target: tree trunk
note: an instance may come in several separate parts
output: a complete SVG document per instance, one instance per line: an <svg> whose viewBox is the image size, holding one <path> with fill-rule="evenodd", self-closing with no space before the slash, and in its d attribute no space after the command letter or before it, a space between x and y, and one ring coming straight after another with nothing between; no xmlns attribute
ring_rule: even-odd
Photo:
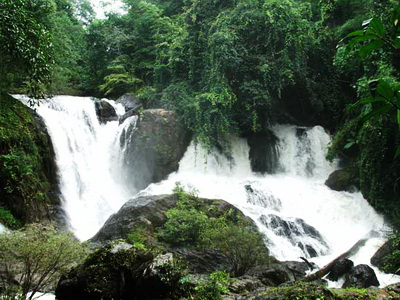
<svg viewBox="0 0 400 300"><path fill-rule="evenodd" d="M364 239L361 239L348 250L333 260L325 266L319 270L305 277L302 281L308 282L316 280L321 278L330 272L334 266L339 260L347 258L353 255L363 246L364 246L368 238Z"/></svg>

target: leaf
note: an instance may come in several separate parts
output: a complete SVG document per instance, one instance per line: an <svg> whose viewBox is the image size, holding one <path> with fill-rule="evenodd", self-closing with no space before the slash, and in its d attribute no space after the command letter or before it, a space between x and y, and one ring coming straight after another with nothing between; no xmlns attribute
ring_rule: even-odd
<svg viewBox="0 0 400 300"><path fill-rule="evenodd" d="M400 36L396 36L393 42L394 47L397 49L399 49L400 47Z"/></svg>
<svg viewBox="0 0 400 300"><path fill-rule="evenodd" d="M385 99L381 97L371 97L369 98L363 98L359 100L355 103L352 105L357 106L363 104L373 103L376 102L380 102L385 101Z"/></svg>
<svg viewBox="0 0 400 300"><path fill-rule="evenodd" d="M347 56L349 53L355 46L356 45L362 42L370 40L375 40L379 38L375 36L370 34L364 34L364 35L353 38L349 43L346 48L345 51L344 55Z"/></svg>
<svg viewBox="0 0 400 300"><path fill-rule="evenodd" d="M376 34L380 36L384 36L385 32L385 29L381 21L377 18L373 18L370 22L369 25L369 29L372 29Z"/></svg>
<svg viewBox="0 0 400 300"><path fill-rule="evenodd" d="M399 127L400 125L400 110L397 110L397 120Z"/></svg>
<svg viewBox="0 0 400 300"><path fill-rule="evenodd" d="M400 157L400 145L397 149L396 153L395 154L395 158Z"/></svg>
<svg viewBox="0 0 400 300"><path fill-rule="evenodd" d="M394 96L394 92L389 84L384 80L380 80L378 85L377 87L377 91L380 95L388 100L392 100Z"/></svg>
<svg viewBox="0 0 400 300"><path fill-rule="evenodd" d="M368 56L371 52L380 48L384 45L384 42L381 40L375 40L371 42L362 47L358 52L358 55L361 57L359 58L364 58Z"/></svg>
<svg viewBox="0 0 400 300"><path fill-rule="evenodd" d="M393 107L391 104L387 104L375 109L374 109L370 112L365 115L361 118L361 122L364 123L372 118L386 113L390 111Z"/></svg>
<svg viewBox="0 0 400 300"><path fill-rule="evenodd" d="M360 36L364 35L364 31L362 30L358 30L354 31L345 36L341 41L342 41L350 37Z"/></svg>
<svg viewBox="0 0 400 300"><path fill-rule="evenodd" d="M343 148L345 149L348 149L354 145L356 143L353 141L348 142Z"/></svg>

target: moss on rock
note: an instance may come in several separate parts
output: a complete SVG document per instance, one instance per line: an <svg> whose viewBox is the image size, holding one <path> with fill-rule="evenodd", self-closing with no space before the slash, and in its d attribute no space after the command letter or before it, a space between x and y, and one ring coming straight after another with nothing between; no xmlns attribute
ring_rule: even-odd
<svg viewBox="0 0 400 300"><path fill-rule="evenodd" d="M27 107L19 101L9 95L2 93L0 98L0 205L11 212L11 214L23 223L38 222L51 219L50 213L51 205L57 205L59 200L56 194L57 185L56 174L56 168L54 162L54 152L50 138L47 133L43 122L39 116L31 109Z"/></svg>

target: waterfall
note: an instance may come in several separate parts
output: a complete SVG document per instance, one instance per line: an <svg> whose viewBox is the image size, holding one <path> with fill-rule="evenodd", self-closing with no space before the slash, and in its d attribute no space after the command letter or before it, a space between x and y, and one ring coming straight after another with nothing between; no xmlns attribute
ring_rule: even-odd
<svg viewBox="0 0 400 300"><path fill-rule="evenodd" d="M272 147L269 143L265 148L278 158L276 163L266 160L273 174L253 173L249 156L250 150L246 139L231 137L232 150L229 157L217 151L210 152L192 142L179 164L179 170L160 183L152 184L136 195L170 194L178 181L188 190L195 190L200 197L226 200L237 207L254 220L263 234L272 255L281 260L298 260L303 256L315 262L321 267L348 249L359 239L371 236L365 246L351 258L357 264L369 264L369 259L385 240L385 234L389 229L382 218L368 203L359 192L340 192L329 189L324 183L328 175L338 167L336 162L330 163L324 158L331 138L322 127L305 128L288 125L277 125L269 129L276 138L266 138L265 143L275 142ZM136 129L136 117L128 118L121 124L116 121L100 124L95 113L94 103L91 98L64 96L58 96L42 102L37 111L43 117L55 148L63 206L72 229L79 239L84 240L94 235L112 213L116 212L129 197L138 193L132 188L135 178L124 178L124 169L130 167L124 163L123 156L131 142L130 133ZM374 268L382 285L386 285L395 280L400 281L400 276L384 275ZM110 101L120 115L124 112L123 108Z"/></svg>
<svg viewBox="0 0 400 300"><path fill-rule="evenodd" d="M58 170L62 204L72 231L81 240L86 240L94 235L110 215L118 210L134 192L127 187L126 182L119 177L123 166L120 162L123 149L120 143L121 135L125 134L125 128L131 125L131 121L135 122L135 118L129 118L121 125L116 121L112 121L105 124L100 124L96 115L94 101L88 97L56 96L56 97L42 101L36 109L39 115L43 117L49 132L55 151ZM114 106L118 115L125 113L122 105L115 105L113 101L108 102Z"/></svg>
<svg viewBox="0 0 400 300"><path fill-rule="evenodd" d="M170 193L178 181L187 189L195 190L200 197L226 200L237 207L254 220L266 237L266 242L272 254L279 260L297 260L301 257L305 257L317 263L321 267L350 248L357 241L373 234L366 245L352 258L356 264L362 263L369 264L369 260L385 240L384 235L389 229L382 218L368 203L359 192L354 193L333 191L323 184L327 176L338 167L336 162L330 163L325 158L330 138L322 127L303 128L287 125L278 125L270 129L277 137L276 149L279 156L278 171L273 174L260 175L252 172L249 159L249 148L246 139L232 138L232 156L228 158L216 151L210 153L192 142L180 163L179 170L163 182L151 185L139 194L145 195ZM388 284L395 279L389 275L382 274L375 268L382 285Z"/></svg>

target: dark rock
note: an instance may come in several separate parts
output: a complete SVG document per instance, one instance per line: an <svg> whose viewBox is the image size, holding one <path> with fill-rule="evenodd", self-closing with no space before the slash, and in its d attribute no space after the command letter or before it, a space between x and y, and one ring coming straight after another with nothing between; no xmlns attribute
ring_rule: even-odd
<svg viewBox="0 0 400 300"><path fill-rule="evenodd" d="M166 211L174 207L176 203L177 199L176 195L156 195L154 196L144 196L131 199L123 205L121 209L117 213L110 216L103 226L99 231L91 240L93 247L102 246L113 240L124 238L134 229L139 227L149 236L154 236L154 232L155 228L163 225L166 221ZM198 198L197 204L204 207L204 211L208 209L209 214L213 217L218 217L223 215L228 211L232 210L232 215L234 215L240 220L246 220L252 224L256 228L255 224L248 218L244 216L242 212L232 205L222 200L214 200ZM210 255L213 252L205 252Z"/></svg>
<svg viewBox="0 0 400 300"><path fill-rule="evenodd" d="M400 275L400 272L399 265L394 263L391 263L390 256L394 251L400 251L400 245L396 243L395 243L394 239L390 239L378 249L371 259L371 264L379 268L379 269L388 273L396 274Z"/></svg>
<svg viewBox="0 0 400 300"><path fill-rule="evenodd" d="M249 185L245 185L246 192L247 196L247 202L256 205L266 208L272 209L278 211L282 208L282 204L279 198L277 198L271 193L267 193L264 191L260 191L248 184Z"/></svg>
<svg viewBox="0 0 400 300"><path fill-rule="evenodd" d="M348 171L343 169L341 170L337 170L331 173L325 183L330 189L337 191L353 191L354 189L352 174Z"/></svg>
<svg viewBox="0 0 400 300"><path fill-rule="evenodd" d="M363 265L358 265L352 268L349 273L347 273L345 277L345 281L343 285L343 288L347 288L351 287L358 288L367 288L373 286L379 286L380 284L373 269L367 265L361 264Z"/></svg>
<svg viewBox="0 0 400 300"><path fill-rule="evenodd" d="M119 120L119 124L121 124L127 119L133 116L138 116L139 112L139 111L142 107L142 105L138 105L138 106L128 111L122 116L121 116Z"/></svg>
<svg viewBox="0 0 400 300"><path fill-rule="evenodd" d="M384 290L389 292L393 292L397 294L398 295L400 295L400 282L386 286Z"/></svg>
<svg viewBox="0 0 400 300"><path fill-rule="evenodd" d="M348 273L354 267L354 263L351 260L347 259L342 259L338 261L337 261L328 275L327 278L328 279L332 281L336 281L341 277Z"/></svg>
<svg viewBox="0 0 400 300"><path fill-rule="evenodd" d="M215 271L220 271L224 270L228 271L231 269L231 265L229 261L226 256L219 251L210 249L200 250L194 250L183 248L173 251L176 255L188 263L188 266L190 273L197 274L209 274Z"/></svg>
<svg viewBox="0 0 400 300"><path fill-rule="evenodd" d="M267 266L258 266L253 268L246 273L249 275L259 279L264 285L269 286L275 287L287 282L293 282L301 279L306 276L306 272L309 268L305 262L291 261L284 262L277 262Z"/></svg>
<svg viewBox="0 0 400 300"><path fill-rule="evenodd" d="M0 93L0 205L8 210L23 223L44 222L55 221L62 224L63 215L59 195L57 169L55 162L55 152L49 135L43 119L33 110L27 107L23 103L7 94ZM12 171L4 166L7 162L13 165ZM30 170L30 174L25 176L26 170ZM24 167L25 171L20 168Z"/></svg>
<svg viewBox="0 0 400 300"><path fill-rule="evenodd" d="M119 119L116 112L114 108L110 103L105 100L95 101L95 107L96 113L100 123L106 123L110 121L114 121Z"/></svg>
<svg viewBox="0 0 400 300"><path fill-rule="evenodd" d="M102 245L106 244L110 241L122 238L126 238L128 233L130 233L134 228L141 227L145 228L150 234L154 232L155 227L160 226L166 222L165 212L176 205L177 198L175 195L162 195L158 196L141 197L132 199L125 203L119 211L108 219L100 230L91 240L95 245Z"/></svg>
<svg viewBox="0 0 400 300"><path fill-rule="evenodd" d="M179 121L175 113L161 109L151 109L143 112L137 122L136 127L128 130L121 142L127 145L124 158L124 163L130 166L123 175L128 186L132 186L137 190L143 189L151 183L159 182L178 169L179 163L190 142L190 134Z"/></svg>
<svg viewBox="0 0 400 300"><path fill-rule="evenodd" d="M252 292L261 288L265 287L263 283L258 279L247 275L246 275L233 279L229 286L229 290L234 293L242 294L245 293Z"/></svg>
<svg viewBox="0 0 400 300"><path fill-rule="evenodd" d="M262 215L259 220L267 227L273 231L276 235L285 237L294 245L302 249L304 253L307 258L315 257L324 253L325 252L319 253L317 252L312 245L304 243L304 239L302 237L306 236L310 237L315 240L316 243L326 251L328 247L321 234L313 226L309 225L303 220L299 218L292 220L285 220L274 214L267 215Z"/></svg>
<svg viewBox="0 0 400 300"><path fill-rule="evenodd" d="M160 273L154 272L157 268L157 263L150 252L146 252L131 245L121 242L117 242L98 249L87 258L85 262L72 270L66 275L61 278L55 291L56 298L60 300L85 299L97 300L104 299L165 299L170 290L165 287L169 284L163 282Z"/></svg>
<svg viewBox="0 0 400 300"><path fill-rule="evenodd" d="M265 132L259 133L253 133L248 136L248 144L250 148L249 155L251 166L253 172L258 172L262 174L267 173L271 174L277 171L278 165L278 151L276 146L278 139L271 131L267 130Z"/></svg>
<svg viewBox="0 0 400 300"><path fill-rule="evenodd" d="M138 107L142 105L140 99L138 99L135 95L131 93L128 93L123 95L115 101L117 102L115 103L122 104L124 107L126 112L131 111L129 110L134 110Z"/></svg>

